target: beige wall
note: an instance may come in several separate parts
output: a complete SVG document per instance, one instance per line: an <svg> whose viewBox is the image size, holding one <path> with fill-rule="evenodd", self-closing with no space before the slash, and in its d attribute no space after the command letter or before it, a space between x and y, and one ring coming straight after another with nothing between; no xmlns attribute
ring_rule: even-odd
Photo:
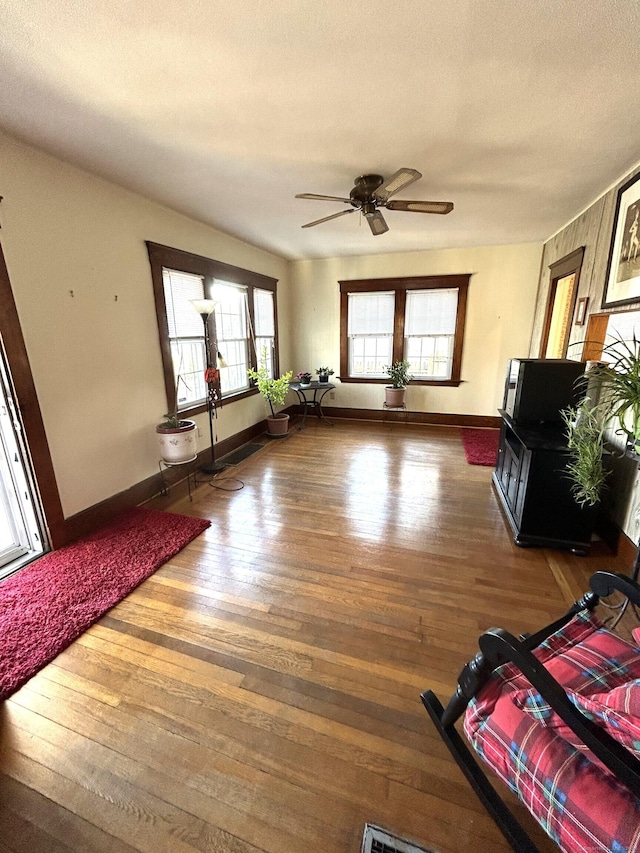
<svg viewBox="0 0 640 853"><path fill-rule="evenodd" d="M279 278L278 306L282 366L291 362L288 262L260 250L48 156L0 134L1 239L44 420L65 515L71 515L145 479L159 470L154 426L167 408L149 264L144 240L151 240ZM261 397L256 396L223 407L216 425L219 440L261 420L266 415ZM207 434L206 414L196 418L205 438Z"/></svg>
<svg viewBox="0 0 640 853"><path fill-rule="evenodd" d="M339 280L399 276L471 273L462 368L463 383L458 387L410 386L405 397L411 411L483 415L494 415L502 400L507 359L527 355L529 350L542 248L540 244L514 245L302 261L292 263L292 312L296 319L296 330L293 341L294 372L328 364L339 372L340 333L339 328ZM345 384L336 388L335 399L326 404L344 407L381 409L384 392L379 385Z"/></svg>

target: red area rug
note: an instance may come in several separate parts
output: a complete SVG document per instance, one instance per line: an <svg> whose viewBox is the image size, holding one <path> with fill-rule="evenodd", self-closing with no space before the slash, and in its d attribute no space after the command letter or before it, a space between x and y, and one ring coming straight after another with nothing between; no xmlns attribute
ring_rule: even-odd
<svg viewBox="0 0 640 853"><path fill-rule="evenodd" d="M152 510L136 508L85 538L40 558L0 583L0 699L6 698L16 690L140 583L210 525L208 520Z"/></svg>
<svg viewBox="0 0 640 853"><path fill-rule="evenodd" d="M463 428L461 431L464 450L468 464L476 465L489 466L494 467L496 462L499 438L499 430L495 429L487 429Z"/></svg>

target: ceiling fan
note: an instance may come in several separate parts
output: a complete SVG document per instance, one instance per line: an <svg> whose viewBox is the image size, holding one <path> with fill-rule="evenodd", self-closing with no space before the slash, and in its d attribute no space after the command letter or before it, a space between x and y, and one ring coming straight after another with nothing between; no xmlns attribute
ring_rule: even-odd
<svg viewBox="0 0 640 853"><path fill-rule="evenodd" d="M390 200L391 196L423 176L415 169L401 168L385 181L382 176L374 174L364 175L355 179L355 185L347 198L308 193L298 194L295 198L326 200L350 204L351 208L308 223L301 227L306 228L352 213L358 210L365 216L374 236L389 231L388 226L379 208L383 207L392 210L437 214L447 214L453 210L454 205L450 202L399 200Z"/></svg>

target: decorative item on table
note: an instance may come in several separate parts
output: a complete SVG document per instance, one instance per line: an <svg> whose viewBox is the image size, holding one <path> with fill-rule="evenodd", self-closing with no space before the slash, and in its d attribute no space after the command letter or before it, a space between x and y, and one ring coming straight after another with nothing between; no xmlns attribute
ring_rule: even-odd
<svg viewBox="0 0 640 853"><path fill-rule="evenodd" d="M315 370L318 377L318 382L324 384L329 382L329 376L334 375L334 370L328 367L321 367Z"/></svg>
<svg viewBox="0 0 640 853"><path fill-rule="evenodd" d="M267 364L267 348L264 347L259 370L248 369L247 373L269 405L271 415L267 417L268 435L272 437L284 437L288 434L289 415L281 412L275 413L274 405L282 405L286 398L293 373L289 371L276 379L270 376Z"/></svg>
<svg viewBox="0 0 640 853"><path fill-rule="evenodd" d="M309 387L312 381L312 375L308 372L303 371L296 374L295 380L299 383L301 387Z"/></svg>
<svg viewBox="0 0 640 853"><path fill-rule="evenodd" d="M391 384L385 387L385 401L388 408L401 408L404 404L406 385L414 378L409 372L410 363L405 360L401 361L397 361L390 365L386 365L382 368L390 378Z"/></svg>

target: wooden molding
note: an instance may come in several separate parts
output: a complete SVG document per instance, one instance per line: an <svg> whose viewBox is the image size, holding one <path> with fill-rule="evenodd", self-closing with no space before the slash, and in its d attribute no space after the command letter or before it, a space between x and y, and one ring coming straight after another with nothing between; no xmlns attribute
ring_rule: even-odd
<svg viewBox="0 0 640 853"><path fill-rule="evenodd" d="M348 378L348 301L350 293L395 291L393 343L392 348L392 362L403 360L405 343L404 332L406 296L407 291L450 288L458 288L458 298L452 364L451 379L445 382L416 380L416 384L458 385L461 381L461 373L468 288L472 273L434 276L420 276L351 280L342 280L338 282L340 290L340 376L345 378L341 381L372 381L367 378ZM378 381L389 382L384 378Z"/></svg>
<svg viewBox="0 0 640 853"><path fill-rule="evenodd" d="M375 421L390 421L407 422L415 424L463 427L500 428L502 420L499 416L490 416L436 413L430 412L418 412L406 411L408 413L388 411L381 409L364 409L323 406L323 413L329 420L340 419ZM302 404L293 404L285 410L291 415L302 415ZM310 420L315 417L312 411L307 416Z"/></svg>
<svg viewBox="0 0 640 853"><path fill-rule="evenodd" d="M558 281L571 274L575 274L571 303L568 314L569 322L565 344L565 356L569 337L569 333L574 321L575 307L579 289L581 270L585 248L580 247L549 266L550 274L550 280L543 329L540 346L540 358L545 358L551 327L555 299Z"/></svg>
<svg viewBox="0 0 640 853"><path fill-rule="evenodd" d="M0 344L9 369L15 397L18 402L19 416L22 423L33 465L34 473L51 546L57 549L66 543L67 535L63 512L49 447L24 340L2 248L0 244Z"/></svg>

